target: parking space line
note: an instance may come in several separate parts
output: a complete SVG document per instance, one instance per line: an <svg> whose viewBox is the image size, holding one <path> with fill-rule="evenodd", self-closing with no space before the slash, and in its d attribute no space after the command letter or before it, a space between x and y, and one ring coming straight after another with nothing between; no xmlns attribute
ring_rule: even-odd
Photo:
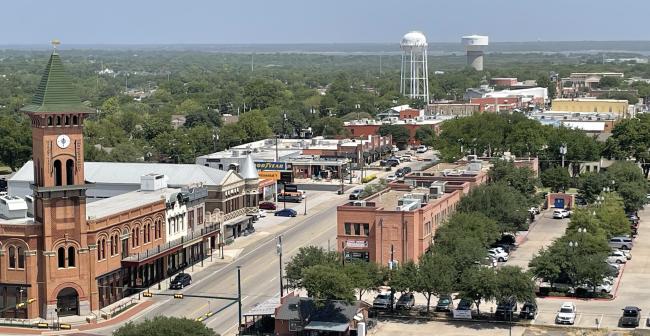
<svg viewBox="0 0 650 336"><path fill-rule="evenodd" d="M574 323L574 325L578 325L579 324L581 319L583 315L582 313L578 313L578 315Z"/></svg>

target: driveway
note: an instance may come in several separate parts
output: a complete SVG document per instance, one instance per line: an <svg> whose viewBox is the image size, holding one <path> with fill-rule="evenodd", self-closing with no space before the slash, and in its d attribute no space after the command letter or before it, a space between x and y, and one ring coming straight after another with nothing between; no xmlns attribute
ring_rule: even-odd
<svg viewBox="0 0 650 336"><path fill-rule="evenodd" d="M529 261L543 248L551 245L553 241L562 236L563 236L568 225L569 219L553 219L552 216L553 209L548 209L537 215L535 220L530 226L529 231L522 232L517 238L519 242L518 248L512 252L508 261L504 265L517 266L527 269Z"/></svg>

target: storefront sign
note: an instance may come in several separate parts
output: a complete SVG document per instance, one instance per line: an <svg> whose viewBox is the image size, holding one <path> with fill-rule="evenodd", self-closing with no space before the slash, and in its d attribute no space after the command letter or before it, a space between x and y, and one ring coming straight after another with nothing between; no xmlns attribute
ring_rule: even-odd
<svg viewBox="0 0 650 336"><path fill-rule="evenodd" d="M367 241L359 240L347 240L346 243L346 248L366 248L368 247L368 243Z"/></svg>
<svg viewBox="0 0 650 336"><path fill-rule="evenodd" d="M453 314L453 318L462 319L471 319L471 310L452 310Z"/></svg>
<svg viewBox="0 0 650 336"><path fill-rule="evenodd" d="M298 186L294 184L285 184L284 187L284 191L287 192L298 192Z"/></svg>
<svg viewBox="0 0 650 336"><path fill-rule="evenodd" d="M287 170L287 163L285 162L255 162L256 167L258 171L274 171Z"/></svg>
<svg viewBox="0 0 650 336"><path fill-rule="evenodd" d="M280 172L278 171L259 171L258 174L260 179L273 180L279 180L280 178Z"/></svg>

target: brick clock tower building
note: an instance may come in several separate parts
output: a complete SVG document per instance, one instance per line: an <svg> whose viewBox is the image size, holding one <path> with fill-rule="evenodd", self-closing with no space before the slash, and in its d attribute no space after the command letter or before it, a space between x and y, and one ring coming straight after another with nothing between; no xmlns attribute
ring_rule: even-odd
<svg viewBox="0 0 650 336"><path fill-rule="evenodd" d="M87 237L86 212L86 185L84 174L83 121L93 110L82 104L70 80L65 73L59 56L55 50L52 54L31 104L22 109L31 118L33 148L34 178L33 192L34 202L34 221L41 224L41 236L36 257L38 292L31 291L40 298L40 316L53 316L58 306L68 310L65 314L88 315L91 308L91 289L95 280L91 278L94 261L92 254L96 247Z"/></svg>

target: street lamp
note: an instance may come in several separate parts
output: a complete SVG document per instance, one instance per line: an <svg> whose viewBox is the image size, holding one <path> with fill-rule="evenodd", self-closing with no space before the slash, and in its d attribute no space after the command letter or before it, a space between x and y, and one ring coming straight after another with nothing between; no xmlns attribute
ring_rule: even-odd
<svg viewBox="0 0 650 336"><path fill-rule="evenodd" d="M276 252L279 257L279 261L280 281L280 296L283 297L283 281L282 260L282 253L283 255L282 246L282 237L281 235L277 237Z"/></svg>
<svg viewBox="0 0 650 336"><path fill-rule="evenodd" d="M565 156L567 153L567 147L566 143L563 143L561 147L560 145L559 151L562 157L562 167L566 166L565 165Z"/></svg>
<svg viewBox="0 0 650 336"><path fill-rule="evenodd" d="M307 192L305 191L303 191L304 195L304 214L306 217L307 213Z"/></svg>

